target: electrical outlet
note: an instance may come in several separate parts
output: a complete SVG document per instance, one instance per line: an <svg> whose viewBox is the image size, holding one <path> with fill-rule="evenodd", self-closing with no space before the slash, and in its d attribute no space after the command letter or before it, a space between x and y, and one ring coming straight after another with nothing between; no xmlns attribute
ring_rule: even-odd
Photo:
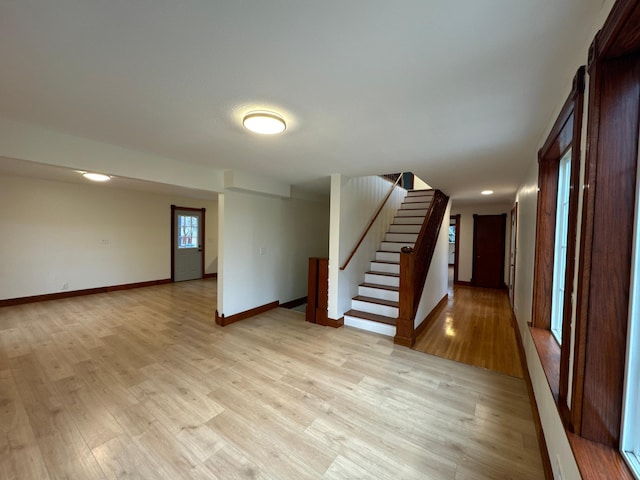
<svg viewBox="0 0 640 480"><path fill-rule="evenodd" d="M101 243L101 245L105 246L110 244L110 240L108 239L102 239L100 243Z"/></svg>

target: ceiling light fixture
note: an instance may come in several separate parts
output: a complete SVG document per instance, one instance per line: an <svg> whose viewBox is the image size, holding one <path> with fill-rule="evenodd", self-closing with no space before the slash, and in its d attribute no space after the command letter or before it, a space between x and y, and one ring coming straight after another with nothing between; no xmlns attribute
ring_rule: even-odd
<svg viewBox="0 0 640 480"><path fill-rule="evenodd" d="M264 111L258 111L254 112L251 112L245 115L243 119L243 126L252 132L265 135L271 135L283 132L286 128L286 124L283 118L276 113Z"/></svg>
<svg viewBox="0 0 640 480"><path fill-rule="evenodd" d="M483 195L491 195L495 192L492 190L485 190L480 193Z"/></svg>
<svg viewBox="0 0 640 480"><path fill-rule="evenodd" d="M86 178L92 181L99 182L104 182L110 180L111 178L110 176L98 173L92 173L86 172L82 175Z"/></svg>

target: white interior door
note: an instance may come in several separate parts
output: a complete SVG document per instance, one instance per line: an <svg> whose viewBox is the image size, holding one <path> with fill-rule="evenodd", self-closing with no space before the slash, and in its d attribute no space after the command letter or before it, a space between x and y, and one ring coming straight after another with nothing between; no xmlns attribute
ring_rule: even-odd
<svg viewBox="0 0 640 480"><path fill-rule="evenodd" d="M203 253L202 242L202 216L201 211L195 210L184 210L176 209L174 217L174 281L182 281L202 278Z"/></svg>

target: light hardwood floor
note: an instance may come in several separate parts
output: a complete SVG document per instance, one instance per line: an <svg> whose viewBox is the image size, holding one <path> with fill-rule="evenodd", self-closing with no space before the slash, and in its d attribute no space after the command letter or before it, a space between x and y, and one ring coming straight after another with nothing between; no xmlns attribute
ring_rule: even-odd
<svg viewBox="0 0 640 480"><path fill-rule="evenodd" d="M479 367L486 368L523 379L523 369L521 365L509 300L506 292L501 290L463 286L451 286L447 304L421 335L416 340L414 349L437 356Z"/></svg>
<svg viewBox="0 0 640 480"><path fill-rule="evenodd" d="M305 479L540 479L543 474L525 383L519 379L394 346L391 339L347 328L336 329L307 324L302 314L280 308L223 328L214 325L215 281L195 281L0 309L0 479L55 479Z"/></svg>

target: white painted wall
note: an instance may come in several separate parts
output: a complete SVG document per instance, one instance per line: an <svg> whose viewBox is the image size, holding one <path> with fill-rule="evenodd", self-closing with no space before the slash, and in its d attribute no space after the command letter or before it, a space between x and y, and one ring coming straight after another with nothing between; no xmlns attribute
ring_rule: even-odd
<svg viewBox="0 0 640 480"><path fill-rule="evenodd" d="M577 480L581 477L567 438L554 400L527 324L531 320L535 247L537 196L537 180L538 170L536 152L532 152L530 166L523 182L517 190L516 199L518 203L518 225L516 267L515 300L514 310L522 338L530 375L552 466L556 479L561 467L564 479ZM589 46L598 29L602 26L613 5L614 0L605 0L599 17L590 30L588 37L574 63L572 76L579 65L586 63ZM557 108L550 118L546 129L537 145L542 147L571 89L571 77L568 73L565 91L558 92ZM588 113L585 109L585 123L583 131L582 160L583 166L585 161L586 121ZM584 168L581 168L581 192L582 190ZM584 96L589 96L587 88Z"/></svg>
<svg viewBox="0 0 640 480"><path fill-rule="evenodd" d="M233 315L275 301L286 302L307 295L308 257L328 257L329 219L329 204L296 197L294 191L289 199L229 190L224 193L219 201L220 235L218 297L218 312L227 316Z"/></svg>
<svg viewBox="0 0 640 480"><path fill-rule="evenodd" d="M508 275L510 227L509 215L513 205L509 204L502 204L456 205L454 201L451 211L451 215L461 214L459 229L459 250L458 281L470 282L472 277L473 255L473 215L491 215L506 214L506 227L504 268L505 272L504 280L506 284L508 281Z"/></svg>
<svg viewBox="0 0 640 480"><path fill-rule="evenodd" d="M0 176L0 222L3 226L0 238L0 300L61 292L65 283L69 291L171 278L170 245L171 204L206 209L205 272L214 273L217 267L217 202L199 200L118 189L103 185L67 183L14 176Z"/></svg>
<svg viewBox="0 0 640 480"><path fill-rule="evenodd" d="M450 217L451 201L449 201L442 222L433 257L419 304L414 323L414 327L418 327L443 297L447 294L448 288L448 259L449 255L448 228L450 221Z"/></svg>
<svg viewBox="0 0 640 480"><path fill-rule="evenodd" d="M0 118L0 156L81 170L86 170L196 189L223 192L223 171L203 166L186 163L163 157L41 128L33 125L29 125Z"/></svg>
<svg viewBox="0 0 640 480"><path fill-rule="evenodd" d="M364 281L364 273L369 270L369 264L374 258L379 246L406 194L406 190L396 187L356 253L345 270L340 272L339 268L345 262L384 199L393 185L388 181L376 176L350 178L338 175L332 177L330 259L329 318L338 319L351 308L351 298L357 295L358 285Z"/></svg>

